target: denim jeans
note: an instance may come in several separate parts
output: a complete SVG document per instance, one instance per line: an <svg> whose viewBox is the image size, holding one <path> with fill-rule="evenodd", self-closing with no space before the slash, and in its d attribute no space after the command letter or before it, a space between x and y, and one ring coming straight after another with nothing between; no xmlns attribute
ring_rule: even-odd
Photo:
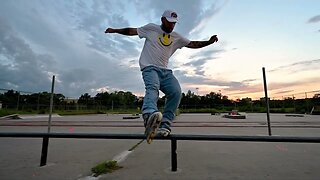
<svg viewBox="0 0 320 180"><path fill-rule="evenodd" d="M146 90L144 99L143 103L142 112L143 114L147 113L151 113L158 110L157 106L157 102L159 97L159 89L166 95L166 100L164 109L162 122L168 121L168 124L172 122L175 116L175 112L179 105L181 98L181 88L178 81L173 74L172 71L173 70L165 69L153 66L147 66L142 70L142 74L145 85Z"/></svg>

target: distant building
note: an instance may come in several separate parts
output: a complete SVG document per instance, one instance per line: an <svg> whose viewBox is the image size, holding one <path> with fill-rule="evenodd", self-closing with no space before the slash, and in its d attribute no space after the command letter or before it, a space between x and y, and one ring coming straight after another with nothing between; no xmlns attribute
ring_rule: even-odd
<svg viewBox="0 0 320 180"><path fill-rule="evenodd" d="M73 98L67 98L63 100L68 104L72 103L77 104L79 99Z"/></svg>

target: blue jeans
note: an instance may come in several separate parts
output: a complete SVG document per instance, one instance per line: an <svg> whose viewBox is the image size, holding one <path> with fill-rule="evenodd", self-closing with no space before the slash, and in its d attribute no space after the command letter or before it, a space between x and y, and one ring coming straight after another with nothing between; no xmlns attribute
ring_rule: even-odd
<svg viewBox="0 0 320 180"><path fill-rule="evenodd" d="M142 70L142 74L145 85L146 90L142 108L142 112L143 114L147 113L151 113L158 110L157 106L157 102L159 97L159 89L166 95L166 101L163 114L163 118L162 122L166 122L171 123L175 116L175 112L179 105L181 98L181 88L178 81L173 74L172 70L159 68L154 66L147 66Z"/></svg>

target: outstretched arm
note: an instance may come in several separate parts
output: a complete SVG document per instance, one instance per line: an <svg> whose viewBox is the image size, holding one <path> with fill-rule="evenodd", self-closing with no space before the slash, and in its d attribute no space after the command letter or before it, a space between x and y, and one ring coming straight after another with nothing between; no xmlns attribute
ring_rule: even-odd
<svg viewBox="0 0 320 180"><path fill-rule="evenodd" d="M124 35L132 36L133 35L138 35L137 30L137 28L125 28L119 29L107 28L105 31L105 33L116 33Z"/></svg>
<svg viewBox="0 0 320 180"><path fill-rule="evenodd" d="M213 35L208 41L190 41L190 43L185 47L192 48L201 48L207 46L211 44L213 44L213 43L218 41L217 35Z"/></svg>

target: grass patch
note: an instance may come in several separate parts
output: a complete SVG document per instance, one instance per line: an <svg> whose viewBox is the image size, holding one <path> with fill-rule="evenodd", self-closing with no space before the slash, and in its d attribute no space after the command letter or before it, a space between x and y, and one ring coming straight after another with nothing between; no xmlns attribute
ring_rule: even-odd
<svg viewBox="0 0 320 180"><path fill-rule="evenodd" d="M95 110L83 110L79 111L73 110L75 111L56 111L54 112L62 116L73 115L83 115L98 114L106 114L106 112L99 111Z"/></svg>
<svg viewBox="0 0 320 180"><path fill-rule="evenodd" d="M28 111L20 111L8 109L0 109L0 117L1 117L14 114L35 114L34 112Z"/></svg>
<svg viewBox="0 0 320 180"><path fill-rule="evenodd" d="M91 169L92 173L94 173L94 177L96 177L102 174L111 173L115 171L116 170L123 168L124 167L119 166L117 162L118 161L106 161L108 162L104 162L99 164Z"/></svg>
<svg viewBox="0 0 320 180"><path fill-rule="evenodd" d="M1 109L0 112L0 117L5 116L12 114L15 114L11 111Z"/></svg>

